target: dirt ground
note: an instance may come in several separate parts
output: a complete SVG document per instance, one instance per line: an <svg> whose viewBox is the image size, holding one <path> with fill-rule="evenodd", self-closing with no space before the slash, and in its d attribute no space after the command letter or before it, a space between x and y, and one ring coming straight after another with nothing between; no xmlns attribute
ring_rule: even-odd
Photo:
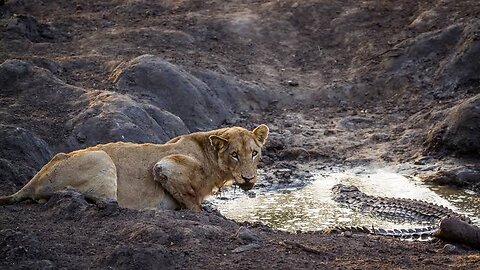
<svg viewBox="0 0 480 270"><path fill-rule="evenodd" d="M0 63L14 58L24 60L47 70L56 78L41 87L55 87L61 81L89 93L99 90L124 94L112 78L116 68L141 55L152 54L194 73L207 70L255 85L279 95L266 109L243 112L223 125L240 125L250 128L266 122L272 131L261 165L265 171L308 165L313 168L326 164L367 163L383 164L409 162L422 174L462 166L478 166L478 152L463 153L454 149L430 149L425 146L428 132L448 114L450 108L479 93L479 62L478 21L480 6L474 1L427 0L423 1L321 1L258 1L254 0L218 1L177 0L159 1L138 0L78 1L8 0L0 9ZM68 268L159 269L409 269L479 269L480 253L460 244L453 250L442 241L414 242L357 234L289 233L273 230L259 224L239 224L210 213L195 214L187 211L135 210L123 209L112 203L99 206L92 205L73 191L56 195L45 204L25 203L0 207L0 269L64 269ZM34 96L30 105L16 106L16 92L0 94L0 123L31 130L50 146L64 139L72 131L65 127L66 117L52 115L60 111L74 115L77 111L49 106L39 111ZM20 187L42 163L38 157L37 164L11 173L17 180L2 180L0 194L4 195ZM8 158L26 154L19 150L0 157L15 165L28 158ZM301 178L308 178L306 173L299 171L296 175ZM0 82L0 91L8 82Z"/></svg>

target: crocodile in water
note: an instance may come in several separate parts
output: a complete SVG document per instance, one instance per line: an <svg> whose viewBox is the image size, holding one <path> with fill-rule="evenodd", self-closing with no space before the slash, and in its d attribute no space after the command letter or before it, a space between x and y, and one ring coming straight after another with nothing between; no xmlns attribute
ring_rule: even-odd
<svg viewBox="0 0 480 270"><path fill-rule="evenodd" d="M428 223L430 226L414 229L397 229L391 230L363 227L336 227L329 230L349 231L404 238L416 238L425 239L430 237L437 231L439 222L444 218L449 217L456 217L468 223L472 223L469 218L443 206L438 205L419 200L402 198L381 197L371 196L364 193L354 186L341 184L337 184L332 188L333 200L343 205L358 211L404 222L406 221L420 223Z"/></svg>

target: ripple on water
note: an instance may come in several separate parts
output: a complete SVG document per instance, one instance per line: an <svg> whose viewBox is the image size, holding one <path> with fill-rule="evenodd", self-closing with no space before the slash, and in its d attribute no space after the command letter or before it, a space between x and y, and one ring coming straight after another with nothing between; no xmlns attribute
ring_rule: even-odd
<svg viewBox="0 0 480 270"><path fill-rule="evenodd" d="M352 184L358 187L367 194L377 196L417 199L445 206L469 216L475 224L480 224L480 197L472 192L447 187L429 186L412 177L406 177L400 174L393 169L385 168L378 169L365 167L358 167L352 169L334 172L318 171L315 175L315 180L310 184L300 189L286 189L267 192L252 198L238 192L234 193L232 188L221 195L236 199L228 200L221 200L213 198L212 201L224 215L238 221L248 221L252 222L259 221L277 229L292 231L311 231L339 225L348 226L372 226L386 228L411 228L420 226L417 224L405 223L401 224L341 207L331 199L331 188L337 183Z"/></svg>

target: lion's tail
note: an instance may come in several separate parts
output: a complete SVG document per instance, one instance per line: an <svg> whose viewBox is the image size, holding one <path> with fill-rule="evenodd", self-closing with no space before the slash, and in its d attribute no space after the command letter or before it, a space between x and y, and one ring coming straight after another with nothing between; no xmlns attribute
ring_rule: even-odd
<svg viewBox="0 0 480 270"><path fill-rule="evenodd" d="M11 195L5 196L0 196L0 205L8 205L16 203L27 199L30 198L31 189L28 185L24 187L17 192Z"/></svg>
<svg viewBox="0 0 480 270"><path fill-rule="evenodd" d="M10 196L0 196L0 205L7 205L12 204L16 202L15 197L14 199L13 195L8 195Z"/></svg>

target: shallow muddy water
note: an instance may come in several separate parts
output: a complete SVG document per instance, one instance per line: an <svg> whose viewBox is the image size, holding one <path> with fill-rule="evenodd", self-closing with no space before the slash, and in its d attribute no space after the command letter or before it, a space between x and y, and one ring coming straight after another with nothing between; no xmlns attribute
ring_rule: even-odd
<svg viewBox="0 0 480 270"><path fill-rule="evenodd" d="M420 223L401 223L390 221L374 216L354 211L340 206L331 199L331 187L338 183L353 184L366 194L378 196L418 199L445 206L470 217L474 223L480 224L480 196L466 190L460 190L451 188L426 185L417 179L404 175L396 168L383 168L379 169L363 167L332 171L319 171L315 173L315 180L302 188L287 188L264 192L256 191L259 195L255 197L250 197L238 190L230 189L210 201L226 216L238 221L248 221L252 222L259 221L274 228L289 231L312 231L338 225L351 226L372 226L390 229L419 227Z"/></svg>

